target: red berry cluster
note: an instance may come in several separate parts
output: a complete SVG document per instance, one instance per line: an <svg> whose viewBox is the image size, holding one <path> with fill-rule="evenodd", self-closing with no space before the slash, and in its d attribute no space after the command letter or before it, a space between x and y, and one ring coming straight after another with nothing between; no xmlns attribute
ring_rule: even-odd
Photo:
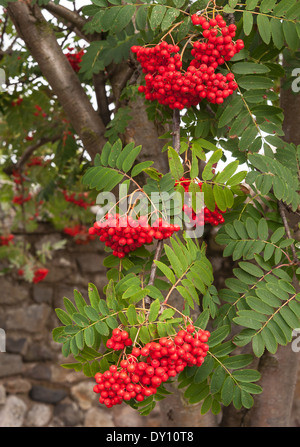
<svg viewBox="0 0 300 447"><path fill-rule="evenodd" d="M26 165L29 167L36 166L42 166L44 165L44 161L43 157L35 156L37 157L32 157L27 163Z"/></svg>
<svg viewBox="0 0 300 447"><path fill-rule="evenodd" d="M185 330L180 330L175 337L161 337L157 343L153 341L148 343L142 348L134 347L126 359L120 360L120 366L115 365L111 365L108 370L103 373L96 373L95 377L96 383L93 389L95 393L100 394L99 402L109 408L113 406L129 400L134 399L138 402L142 401L147 397L156 393L159 386L170 378L174 377L178 374L183 371L186 366L201 366L209 348L206 343L211 333L202 330L196 331L194 326L190 323ZM118 329L114 329L113 336L121 339L124 333ZM138 356L143 358L138 360Z"/></svg>
<svg viewBox="0 0 300 447"><path fill-rule="evenodd" d="M112 349L118 351L124 349L124 348L132 345L133 343L127 331L125 330L114 329L112 332L112 337L107 340L106 345L107 349Z"/></svg>
<svg viewBox="0 0 300 447"><path fill-rule="evenodd" d="M69 194L66 190L63 190L62 192L66 201L72 203L85 209L89 207L94 205L96 203L93 201L89 201L88 198L88 193L84 192L73 193Z"/></svg>
<svg viewBox="0 0 300 447"><path fill-rule="evenodd" d="M127 254L146 244L151 244L154 239L160 240L170 238L175 231L179 231L180 227L177 225L170 224L160 218L155 221L151 227L146 216L141 216L136 220L129 216L121 216L117 213L115 214L106 214L104 222L95 222L93 227L89 229L90 234L100 236L100 241L113 250L113 255L122 258Z"/></svg>
<svg viewBox="0 0 300 447"><path fill-rule="evenodd" d="M66 53L66 56L74 71L77 72L80 70L80 66L82 59L83 54L84 56L84 51L83 49L74 52L74 48L70 47L68 47L68 53Z"/></svg>
<svg viewBox="0 0 300 447"><path fill-rule="evenodd" d="M32 198L31 194L28 194L26 197L21 194L20 195L14 196L13 199L13 203L16 204L21 205L31 200Z"/></svg>
<svg viewBox="0 0 300 447"><path fill-rule="evenodd" d="M12 176L13 182L17 185L19 185L23 183L24 179L24 178L20 172L15 170L14 170L12 174Z"/></svg>
<svg viewBox="0 0 300 447"><path fill-rule="evenodd" d="M23 102L23 98L20 97L18 98L17 99L12 101L11 104L13 107L19 105Z"/></svg>
<svg viewBox="0 0 300 447"><path fill-rule="evenodd" d="M224 223L224 216L223 218L224 211L222 211L216 206L214 211L209 210L207 207L204 207L204 218L202 213L198 213L196 214L192 207L185 204L183 208L184 213L190 218L190 222L197 226L201 226L207 223L211 224L212 226L216 226ZM185 190L185 192L189 192L189 186L192 180L182 177L180 180L175 182L175 186L179 184L183 186ZM201 190L202 182L198 182L198 184Z"/></svg>
<svg viewBox="0 0 300 447"><path fill-rule="evenodd" d="M47 118L47 113L43 111L42 107L38 105L35 105L36 112L34 112L34 116L40 116L40 115L45 118L46 116Z"/></svg>
<svg viewBox="0 0 300 447"><path fill-rule="evenodd" d="M39 268L34 271L33 283L37 283L45 279L45 278L49 272L49 270L45 268ZM19 276L23 276L24 274L24 270L19 268L18 273Z"/></svg>
<svg viewBox="0 0 300 447"><path fill-rule="evenodd" d="M92 240L94 240L96 236L94 235L89 234L88 228L86 226L78 224L72 227L66 227L63 229L64 233L74 238L74 242L79 245L83 245L87 244Z"/></svg>
<svg viewBox="0 0 300 447"><path fill-rule="evenodd" d="M15 235L10 234L6 236L0 235L0 246L7 246L11 244L13 244L14 236Z"/></svg>
<svg viewBox="0 0 300 447"><path fill-rule="evenodd" d="M151 101L157 100L161 104L166 105L173 109L182 109L197 105L204 99L211 103L222 104L225 98L232 94L238 87L233 74L229 73L225 76L221 73L214 73L217 67L230 59L244 47L243 40L231 41L235 34L235 25L226 26L226 22L218 16L208 22L202 17L196 15L191 18L198 21L201 17L201 22L193 24L201 24L203 29L203 40L194 42L191 53L194 58L190 63L186 71L182 72L182 62L179 52L180 48L176 45L171 45L164 41L154 47L132 46L131 51L137 55L137 59L141 64L145 78L146 85L139 86L138 90L145 94L145 99Z"/></svg>
<svg viewBox="0 0 300 447"><path fill-rule="evenodd" d="M236 25L231 24L227 27L226 23L221 15L216 15L216 17L208 21L205 17L195 14L191 17L193 25L200 25L202 28L202 34L205 39L207 39L206 42L202 42L198 41L194 42L193 49L191 53L195 58L192 64L199 68L200 64L203 63L214 68L225 63L225 61L231 60L240 50L244 48L244 42L239 38L235 43L233 39L236 33Z"/></svg>

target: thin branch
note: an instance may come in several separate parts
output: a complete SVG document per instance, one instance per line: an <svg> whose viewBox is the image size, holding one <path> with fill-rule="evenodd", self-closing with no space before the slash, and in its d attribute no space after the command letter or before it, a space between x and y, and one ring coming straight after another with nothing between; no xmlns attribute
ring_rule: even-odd
<svg viewBox="0 0 300 447"><path fill-rule="evenodd" d="M61 5L53 3L54 2L50 2L43 6L43 7L57 17L58 16L59 18L64 20L70 22L81 31L85 24L86 24L86 20L82 17L76 12L72 11L65 7Z"/></svg>
<svg viewBox="0 0 300 447"><path fill-rule="evenodd" d="M179 155L180 149L180 112L178 109L174 109L173 114L173 119L172 123L173 129L172 128L173 143L173 147Z"/></svg>
<svg viewBox="0 0 300 447"><path fill-rule="evenodd" d="M16 164L12 164L5 168L4 171L7 175L11 175L14 169L15 170L21 170L24 165L26 162L36 150L45 144L49 143L53 143L59 140L62 136L63 135L59 134L52 137L43 137L36 142L36 143L29 146L27 148L18 160Z"/></svg>
<svg viewBox="0 0 300 447"><path fill-rule="evenodd" d="M283 222L288 239L292 239L290 230L289 226L285 212L285 207L282 201L280 200L279 202L278 200L279 212ZM294 244L291 244L291 248L293 256L293 260L297 263L299 262Z"/></svg>
<svg viewBox="0 0 300 447"><path fill-rule="evenodd" d="M89 42L93 40L101 40L101 35L97 33L91 34L86 35L84 31L84 27L88 21L79 14L78 12L69 10L69 9L61 5L52 2L48 2L50 3L42 6L59 20L63 20L67 22L67 26L69 27L73 24L73 31L80 37L85 40Z"/></svg>
<svg viewBox="0 0 300 447"><path fill-rule="evenodd" d="M6 15L2 30L1 38L0 43L0 48L1 50L4 42L4 38L6 30L8 23L8 15Z"/></svg>
<svg viewBox="0 0 300 447"><path fill-rule="evenodd" d="M109 108L109 103L106 90L105 77L103 71L101 71L97 74L93 74L93 81L96 97L98 108L98 113L106 127L108 124L111 120L111 114Z"/></svg>

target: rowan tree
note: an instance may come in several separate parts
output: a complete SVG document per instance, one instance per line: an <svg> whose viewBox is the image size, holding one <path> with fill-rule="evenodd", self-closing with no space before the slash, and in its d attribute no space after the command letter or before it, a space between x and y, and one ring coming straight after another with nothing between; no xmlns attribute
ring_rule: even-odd
<svg viewBox="0 0 300 447"><path fill-rule="evenodd" d="M108 408L123 401L146 417L159 401L164 426L289 426L300 356L292 349L293 330L299 328L299 199L300 147L297 70L299 58L299 3L293 0L206 1L171 0L132 2L96 0L79 7L76 1L2 1L1 69L5 76L1 96L1 210L3 217L0 254L8 260L8 272L17 274L20 280L43 281L52 251L62 247L47 245L36 254L20 240L16 243L13 238L35 231L41 222L47 222L81 244L96 238L106 247L107 284L102 291L88 283L88 303L77 289L56 313L62 325L52 331L54 340L62 345L62 351L67 360L63 366L96 378L95 391ZM223 249L223 257L232 261L232 274L218 290L206 241L210 234ZM105 208L101 193L118 191L118 200ZM202 231L190 238L190 224ZM200 192L205 203L196 202Z"/></svg>

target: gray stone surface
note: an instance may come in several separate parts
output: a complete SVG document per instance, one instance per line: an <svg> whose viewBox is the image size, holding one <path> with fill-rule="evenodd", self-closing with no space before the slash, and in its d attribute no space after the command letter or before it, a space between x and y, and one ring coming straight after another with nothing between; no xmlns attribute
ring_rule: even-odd
<svg viewBox="0 0 300 447"><path fill-rule="evenodd" d="M113 418L113 413L109 409L105 409L107 410L101 408L91 407L86 413L85 415L84 424L85 427L115 427L115 426Z"/></svg>
<svg viewBox="0 0 300 447"><path fill-rule="evenodd" d="M27 394L30 390L32 386L31 382L28 380L24 379L20 377L16 377L16 378L5 381L5 383L6 391L10 394Z"/></svg>
<svg viewBox="0 0 300 447"><path fill-rule="evenodd" d="M52 303L53 293L53 287L49 286L50 285L45 285L41 283L39 283L34 285L33 290L33 299L38 303L43 303L50 304Z"/></svg>
<svg viewBox="0 0 300 447"><path fill-rule="evenodd" d="M71 387L71 394L78 404L83 410L87 410L88 409L97 401L95 393L93 392L94 382L92 381L84 381L86 382L81 382Z"/></svg>
<svg viewBox="0 0 300 447"><path fill-rule="evenodd" d="M22 358L20 355L16 354L12 354L5 352L4 353L0 353L0 378L18 374L22 372L23 370L23 363Z"/></svg>
<svg viewBox="0 0 300 447"><path fill-rule="evenodd" d="M66 391L62 389L49 388L41 385L33 385L33 386L29 394L30 398L34 401L36 401L51 404L56 404L63 400L67 395Z"/></svg>
<svg viewBox="0 0 300 447"><path fill-rule="evenodd" d="M52 415L52 408L48 405L40 403L37 403L32 406L28 412L26 417L25 424L23 425L30 427L39 427L48 426L46 425L50 422Z"/></svg>
<svg viewBox="0 0 300 447"><path fill-rule="evenodd" d="M38 333L42 331L45 327L47 323L48 318L51 312L51 308L45 304L32 304L24 308L8 309L7 314L7 330L14 330L23 331L31 333Z"/></svg>
<svg viewBox="0 0 300 447"><path fill-rule="evenodd" d="M14 283L7 279L2 276L1 279L1 305L11 305L18 304L25 300L28 295L28 285L18 285L18 283L14 282Z"/></svg>
<svg viewBox="0 0 300 447"><path fill-rule="evenodd" d="M27 409L27 406L23 400L18 397L12 395L7 397L5 404L0 411L0 427L22 427L24 422Z"/></svg>
<svg viewBox="0 0 300 447"><path fill-rule="evenodd" d="M83 413L76 403L68 399L64 401L55 406L54 413L54 419L55 421L59 420L63 426L70 427L80 426L83 420Z"/></svg>

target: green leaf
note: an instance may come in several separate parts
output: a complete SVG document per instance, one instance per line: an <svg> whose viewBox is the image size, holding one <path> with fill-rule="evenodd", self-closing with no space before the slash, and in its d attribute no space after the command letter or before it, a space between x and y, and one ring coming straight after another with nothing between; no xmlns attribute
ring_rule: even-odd
<svg viewBox="0 0 300 447"><path fill-rule="evenodd" d="M75 288L74 293L74 297L75 303L79 312L83 314L84 314L84 310L87 305L87 304L81 293L77 290Z"/></svg>
<svg viewBox="0 0 300 447"><path fill-rule="evenodd" d="M232 67L232 71L237 74L252 74L263 73L267 73L271 70L268 67L262 64L255 63L251 62L236 62Z"/></svg>
<svg viewBox="0 0 300 447"><path fill-rule="evenodd" d="M58 308L54 310L56 311L55 312L60 321L65 325L73 324L72 323L72 319L70 317L64 310Z"/></svg>
<svg viewBox="0 0 300 447"><path fill-rule="evenodd" d="M235 384L233 380L230 376L228 376L225 381L222 387L221 394L222 403L226 406L228 406L231 402L233 398Z"/></svg>
<svg viewBox="0 0 300 447"><path fill-rule="evenodd" d="M273 84L272 80L266 77L253 75L245 75L239 79L239 86L247 90L256 89L267 89L272 88Z"/></svg>
<svg viewBox="0 0 300 447"><path fill-rule="evenodd" d="M111 30L116 33L122 31L131 21L136 9L135 5L126 4L121 8L119 8L119 11L115 18L113 23L110 27ZM103 23L105 19L104 17L103 21Z"/></svg>
<svg viewBox="0 0 300 447"><path fill-rule="evenodd" d="M251 275L258 277L262 277L264 276L264 272L259 267L254 264L247 262L242 262L244 261L240 262L239 261L239 265L241 269L242 269Z"/></svg>
<svg viewBox="0 0 300 447"><path fill-rule="evenodd" d="M163 263L160 261L154 260L156 261L154 261L157 266L171 283L174 284L175 284L176 280L175 276L171 269Z"/></svg>
<svg viewBox="0 0 300 447"><path fill-rule="evenodd" d="M89 320L83 315L79 313L74 313L72 317L75 322L81 327L85 327L89 325Z"/></svg>
<svg viewBox="0 0 300 447"><path fill-rule="evenodd" d="M149 6L147 5L138 6L135 19L137 29L143 31L145 30L147 22L148 10Z"/></svg>
<svg viewBox="0 0 300 447"><path fill-rule="evenodd" d="M86 306L85 309L85 313L88 318L92 321L96 321L99 320L99 315L97 311L92 307L90 306Z"/></svg>
<svg viewBox="0 0 300 447"><path fill-rule="evenodd" d="M94 343L95 339L94 328L90 326L85 329L84 330L84 336L85 342L87 346L92 347Z"/></svg>
<svg viewBox="0 0 300 447"><path fill-rule="evenodd" d="M125 159L122 164L122 169L124 173L128 172L131 168L135 160L139 154L142 148L142 146L138 146L134 148L130 151L130 152Z"/></svg>
<svg viewBox="0 0 300 447"><path fill-rule="evenodd" d="M126 312L127 317L130 324L132 325L136 325L138 323L136 310L134 305L132 303L128 308Z"/></svg>
<svg viewBox="0 0 300 447"><path fill-rule="evenodd" d="M141 173L144 169L149 168L153 163L153 161L144 161L146 162L142 162L133 167L132 171L131 172L131 176L134 177Z"/></svg>
<svg viewBox="0 0 300 447"><path fill-rule="evenodd" d="M121 152L122 148L122 143L120 139L118 139L112 146L108 156L108 165L111 167L115 167L117 158L118 158Z"/></svg>
<svg viewBox="0 0 300 447"><path fill-rule="evenodd" d="M238 97L234 98L225 108L218 121L218 126L219 128L223 127L231 122L235 117L240 112L243 107L243 103L242 99L238 96Z"/></svg>
<svg viewBox="0 0 300 447"><path fill-rule="evenodd" d="M73 303L68 298L64 297L63 299L64 305L68 314L69 314L71 317L73 313L77 312L77 310Z"/></svg>
<svg viewBox="0 0 300 447"><path fill-rule="evenodd" d="M217 205L220 210L222 211L226 211L227 208L226 199L225 193L222 187L218 185L214 185L213 190L214 197Z"/></svg>
<svg viewBox="0 0 300 447"><path fill-rule="evenodd" d="M94 284L90 283L88 285L88 294L90 302L93 308L98 311L98 304L100 300L100 297L97 288Z"/></svg>
<svg viewBox="0 0 300 447"><path fill-rule="evenodd" d="M259 14L257 17L257 24L259 33L263 41L267 44L269 44L271 39L271 26L269 18L267 16Z"/></svg>
<svg viewBox="0 0 300 447"><path fill-rule="evenodd" d="M248 11L244 11L243 16L243 29L246 36L247 36L251 33L253 25L253 15L252 13Z"/></svg>
<svg viewBox="0 0 300 447"><path fill-rule="evenodd" d="M181 160L177 152L171 147L169 147L168 152L169 165L172 176L177 180L178 180L183 176L184 172L184 168Z"/></svg>
<svg viewBox="0 0 300 447"><path fill-rule="evenodd" d="M273 244L276 244L285 234L285 229L284 227L280 227L271 235L270 240Z"/></svg>
<svg viewBox="0 0 300 447"><path fill-rule="evenodd" d="M265 344L263 339L261 333L259 333L253 337L252 342L252 347L254 355L259 358L260 357L263 355L265 348Z"/></svg>
<svg viewBox="0 0 300 447"><path fill-rule="evenodd" d="M140 340L145 344L150 342L151 338L148 328L146 326L142 326L140 329L139 336Z"/></svg>
<svg viewBox="0 0 300 447"><path fill-rule="evenodd" d="M268 225L266 220L264 219L260 219L260 220L258 223L258 235L261 240L263 240L267 241L268 239Z"/></svg>
<svg viewBox="0 0 300 447"><path fill-rule="evenodd" d="M104 336L108 336L110 331L108 327L104 321L97 321L99 322L95 323L94 327L99 334Z"/></svg>
<svg viewBox="0 0 300 447"><path fill-rule="evenodd" d="M162 31L164 31L168 29L173 23L180 14L180 11L177 9L173 8L169 8L166 12L164 17L161 23L161 27Z"/></svg>
<svg viewBox="0 0 300 447"><path fill-rule="evenodd" d="M157 299L151 303L148 317L148 321L151 322L155 321L157 319L160 309L160 303L159 299Z"/></svg>
<svg viewBox="0 0 300 447"><path fill-rule="evenodd" d="M151 13L149 21L151 29L154 31L156 30L156 29L162 22L167 9L166 6L162 5L156 4L153 8Z"/></svg>
<svg viewBox="0 0 300 447"><path fill-rule="evenodd" d="M226 359L222 362L225 367L229 369L236 369L243 368L251 363L253 359L253 356L249 354L240 354L242 355L237 355L230 357Z"/></svg>
<svg viewBox="0 0 300 447"><path fill-rule="evenodd" d="M226 370L224 369L222 365L219 365L214 372L211 377L210 388L212 394L214 394L218 393L221 389L225 380L227 373L226 375Z"/></svg>
<svg viewBox="0 0 300 447"><path fill-rule="evenodd" d="M111 145L109 142L107 142L102 149L101 156L100 158L102 166L108 166L108 159L111 149L112 146Z"/></svg>
<svg viewBox="0 0 300 447"><path fill-rule="evenodd" d="M237 371L232 372L232 376L237 380L241 382L254 382L260 380L261 376L261 375L257 370L251 369L247 369L243 370Z"/></svg>
<svg viewBox="0 0 300 447"><path fill-rule="evenodd" d="M214 361L213 357L206 357L204 363L200 366L202 367L198 368L194 377L194 383L197 384L198 384L204 381L210 374L213 370L214 366Z"/></svg>
<svg viewBox="0 0 300 447"><path fill-rule="evenodd" d="M288 45L291 49L295 51L298 49L299 41L299 37L294 23L288 21L284 21L283 24L283 31L285 39Z"/></svg>
<svg viewBox="0 0 300 447"><path fill-rule="evenodd" d="M272 39L276 48L280 49L283 48L284 44L284 40L283 27L281 22L280 21L280 20L272 18L271 21L271 27Z"/></svg>
<svg viewBox="0 0 300 447"><path fill-rule="evenodd" d="M210 348L211 348L217 345L224 340L229 333L230 329L228 325L225 325L218 328L214 331L212 332L208 342Z"/></svg>

